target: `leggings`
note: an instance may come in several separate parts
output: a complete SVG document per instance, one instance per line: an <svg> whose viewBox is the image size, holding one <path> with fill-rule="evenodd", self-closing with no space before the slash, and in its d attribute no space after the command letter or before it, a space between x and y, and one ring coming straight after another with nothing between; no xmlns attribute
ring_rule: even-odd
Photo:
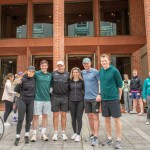
<svg viewBox="0 0 150 150"><path fill-rule="evenodd" d="M74 133L77 133L79 136L82 128L82 119L84 107L84 102L82 101L71 101L70 99L69 103L69 107L71 115L72 121L72 125Z"/></svg>
<svg viewBox="0 0 150 150"><path fill-rule="evenodd" d="M147 120L149 120L150 122L150 96L147 96L147 103L148 107L147 112Z"/></svg>
<svg viewBox="0 0 150 150"><path fill-rule="evenodd" d="M4 122L6 122L8 118L9 115L13 109L13 102L11 102L7 100L5 100L5 107L4 118Z"/></svg>
<svg viewBox="0 0 150 150"><path fill-rule="evenodd" d="M20 98L19 97L18 104L18 120L17 125L16 134L20 134L21 133L22 125L22 124L24 120L25 115L26 113L26 119L25 132L29 132L30 130L31 122L33 118L33 111L34 103L34 99L31 100L31 98L29 102L29 100L23 100Z"/></svg>

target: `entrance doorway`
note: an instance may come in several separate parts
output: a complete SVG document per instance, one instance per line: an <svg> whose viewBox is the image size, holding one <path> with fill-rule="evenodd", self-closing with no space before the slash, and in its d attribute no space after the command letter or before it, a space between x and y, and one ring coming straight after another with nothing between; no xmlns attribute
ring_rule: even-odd
<svg viewBox="0 0 150 150"><path fill-rule="evenodd" d="M119 71L123 79L123 75L125 74L128 74L129 78L131 78L131 56L111 56L111 64L115 66Z"/></svg>
<svg viewBox="0 0 150 150"><path fill-rule="evenodd" d="M11 73L16 74L17 62L17 57L0 57L0 101L2 96L3 90L4 87L3 86L3 80L8 73Z"/></svg>
<svg viewBox="0 0 150 150"><path fill-rule="evenodd" d="M69 71L70 72L73 67L77 67L81 69L82 71L84 69L82 63L83 59L86 57L90 58L92 62L92 67L95 68L95 54L91 55L67 55L66 53L66 67L67 71Z"/></svg>
<svg viewBox="0 0 150 150"><path fill-rule="evenodd" d="M51 72L53 71L53 57L51 56L33 56L32 59L32 63L35 67L36 70L40 70L40 62L43 60L47 60L49 64L48 71Z"/></svg>

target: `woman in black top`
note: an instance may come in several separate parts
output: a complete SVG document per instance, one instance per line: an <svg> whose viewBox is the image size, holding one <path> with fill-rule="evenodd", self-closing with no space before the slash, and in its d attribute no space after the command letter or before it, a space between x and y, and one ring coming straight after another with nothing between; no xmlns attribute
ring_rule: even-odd
<svg viewBox="0 0 150 150"><path fill-rule="evenodd" d="M24 116L26 115L25 135L24 140L25 138L25 143L29 143L29 133L31 122L33 118L33 110L34 104L35 86L35 80L33 76L34 76L35 71L35 67L33 66L29 66L27 70L27 72L20 81L21 82L17 84L15 88L15 91L20 94L20 96L18 102L18 119L16 131L16 135L15 146L18 146L18 144L20 140L20 135L22 127L23 119L24 121Z"/></svg>
<svg viewBox="0 0 150 150"><path fill-rule="evenodd" d="M72 137L71 138L71 139L77 141L75 142L79 142L81 139L81 138L80 134L82 126L82 119L84 107L84 83L82 79L81 72L79 68L76 67L71 70L70 78L70 82L69 87L70 87L69 100L69 107L71 115L72 121L72 125L74 133Z"/></svg>

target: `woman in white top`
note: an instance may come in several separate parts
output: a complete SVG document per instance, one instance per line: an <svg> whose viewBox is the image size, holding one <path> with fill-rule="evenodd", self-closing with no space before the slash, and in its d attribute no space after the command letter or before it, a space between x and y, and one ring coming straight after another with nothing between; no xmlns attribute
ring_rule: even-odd
<svg viewBox="0 0 150 150"><path fill-rule="evenodd" d="M13 104L14 94L17 92L14 92L14 88L13 84L14 76L12 73L10 73L5 77L4 81L5 87L4 85L4 90L3 94L2 99L5 103L5 107L4 118L4 125L7 126L11 125L8 121L7 123L7 119L9 115L13 109Z"/></svg>
<svg viewBox="0 0 150 150"><path fill-rule="evenodd" d="M127 74L124 74L123 88L124 99L125 111L126 112L130 113L130 112L132 108L131 109L132 105L132 101L129 96L130 86L130 81Z"/></svg>

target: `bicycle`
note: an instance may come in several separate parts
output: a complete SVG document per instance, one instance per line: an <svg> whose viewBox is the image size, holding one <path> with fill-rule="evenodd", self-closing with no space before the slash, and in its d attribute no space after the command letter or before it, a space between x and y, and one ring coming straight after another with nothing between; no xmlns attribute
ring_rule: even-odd
<svg viewBox="0 0 150 150"><path fill-rule="evenodd" d="M0 138L1 140L4 134L4 122L1 116L0 117Z"/></svg>

